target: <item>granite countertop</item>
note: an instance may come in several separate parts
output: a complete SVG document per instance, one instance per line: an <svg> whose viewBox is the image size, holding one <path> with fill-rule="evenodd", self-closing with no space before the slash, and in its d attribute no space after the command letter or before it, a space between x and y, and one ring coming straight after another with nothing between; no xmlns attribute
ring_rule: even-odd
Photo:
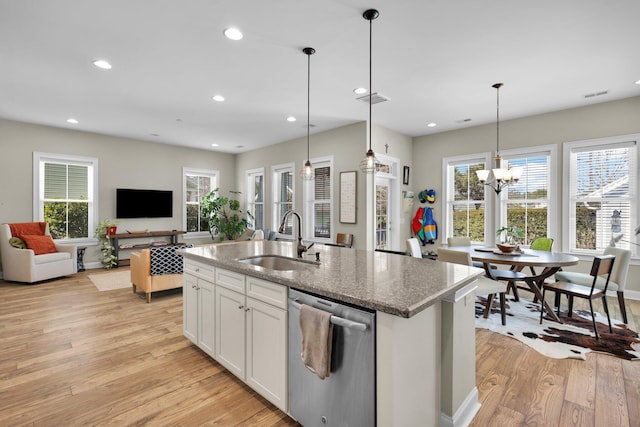
<svg viewBox="0 0 640 427"><path fill-rule="evenodd" d="M251 276L260 278L303 291L402 317L408 318L418 313L469 283L484 273L482 269L460 265L379 252L320 245L314 245L304 259L314 260L316 251L320 254L320 265L310 264L303 269L288 271L270 270L238 261L238 259L267 254L295 257L295 245L291 242L256 240L252 241L214 244L178 250L184 257Z"/></svg>

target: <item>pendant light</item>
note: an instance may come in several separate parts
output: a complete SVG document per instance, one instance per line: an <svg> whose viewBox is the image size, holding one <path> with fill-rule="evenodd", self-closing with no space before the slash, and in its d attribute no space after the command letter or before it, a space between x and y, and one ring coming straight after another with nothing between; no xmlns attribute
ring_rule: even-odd
<svg viewBox="0 0 640 427"><path fill-rule="evenodd" d="M378 161L372 148L372 21L379 16L379 12L374 9L368 9L363 14L364 19L368 20L370 25L369 44L369 130L368 134L369 142L369 148L364 159L360 163L360 170L365 173L371 174L376 173L381 163Z"/></svg>
<svg viewBox="0 0 640 427"><path fill-rule="evenodd" d="M302 170L300 174L303 180L307 180L310 181L315 179L315 171L310 161L309 151L310 141L310 56L315 53L315 49L309 47L305 47L302 51L307 55L308 59L308 72L307 105L307 159Z"/></svg>
<svg viewBox="0 0 640 427"><path fill-rule="evenodd" d="M497 98L496 105L496 147L495 168L491 170L480 170L476 171L477 176L481 184L487 185L493 189L499 195L503 188L511 184L518 182L521 174L521 169L516 167L508 169L502 169L501 164L502 159L500 155L499 140L499 90L503 85L503 83L495 83L492 87L496 89L496 94ZM491 173L493 177L489 177Z"/></svg>

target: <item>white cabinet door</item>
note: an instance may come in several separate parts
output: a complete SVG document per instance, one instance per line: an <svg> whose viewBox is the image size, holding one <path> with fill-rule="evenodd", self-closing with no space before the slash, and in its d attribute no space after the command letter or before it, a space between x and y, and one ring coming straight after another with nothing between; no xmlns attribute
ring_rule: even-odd
<svg viewBox="0 0 640 427"><path fill-rule="evenodd" d="M199 289L198 310L198 346L210 356L215 358L215 287L213 283L200 279L198 285Z"/></svg>
<svg viewBox="0 0 640 427"><path fill-rule="evenodd" d="M287 311L251 298L247 298L247 330L246 343L247 347L246 362L246 382L255 390L283 411L287 412Z"/></svg>
<svg viewBox="0 0 640 427"><path fill-rule="evenodd" d="M183 274L183 335L198 346L198 279L190 274Z"/></svg>
<svg viewBox="0 0 640 427"><path fill-rule="evenodd" d="M215 359L235 375L244 380L245 376L245 295L220 286L215 286L215 299L216 303L215 312L216 319L215 326L215 337L216 341L215 352Z"/></svg>

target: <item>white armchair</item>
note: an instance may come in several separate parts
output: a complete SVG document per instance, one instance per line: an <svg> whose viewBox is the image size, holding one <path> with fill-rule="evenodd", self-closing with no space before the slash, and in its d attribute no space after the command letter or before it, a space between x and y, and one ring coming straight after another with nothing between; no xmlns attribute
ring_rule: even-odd
<svg viewBox="0 0 640 427"><path fill-rule="evenodd" d="M56 252L36 255L33 249L20 249L11 245L9 241L13 237L9 224L0 224L0 253L2 261L3 280L31 283L77 273L77 250L75 245L62 244L54 242ZM50 235L48 223L44 230L44 235Z"/></svg>

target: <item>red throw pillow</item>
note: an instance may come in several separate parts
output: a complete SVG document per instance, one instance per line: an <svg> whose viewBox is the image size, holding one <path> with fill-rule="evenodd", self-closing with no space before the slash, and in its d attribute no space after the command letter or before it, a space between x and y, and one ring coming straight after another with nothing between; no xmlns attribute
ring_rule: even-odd
<svg viewBox="0 0 640 427"><path fill-rule="evenodd" d="M32 249L36 255L42 254L53 253L57 252L56 248L51 236L47 235L23 235L22 238L25 242L28 249Z"/></svg>
<svg viewBox="0 0 640 427"><path fill-rule="evenodd" d="M12 237L16 237L23 238L24 235L44 235L46 227L46 222L29 222L27 223L14 223L9 225L11 231Z"/></svg>

